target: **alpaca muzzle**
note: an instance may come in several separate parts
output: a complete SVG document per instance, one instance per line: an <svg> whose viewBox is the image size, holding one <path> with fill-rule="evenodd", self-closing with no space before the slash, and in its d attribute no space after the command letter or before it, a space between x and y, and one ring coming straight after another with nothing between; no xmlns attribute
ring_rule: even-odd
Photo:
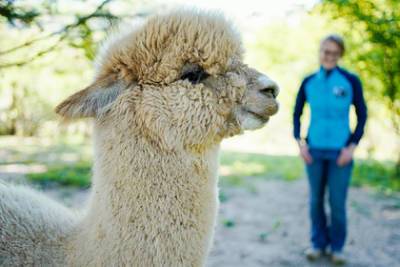
<svg viewBox="0 0 400 267"><path fill-rule="evenodd" d="M279 104L276 99L276 98L279 93L279 88L277 84L265 75L260 75L257 79L252 85L252 88L248 92L246 98L244 110L248 113L260 120L265 122L268 121L269 117L277 113L279 108Z"/></svg>

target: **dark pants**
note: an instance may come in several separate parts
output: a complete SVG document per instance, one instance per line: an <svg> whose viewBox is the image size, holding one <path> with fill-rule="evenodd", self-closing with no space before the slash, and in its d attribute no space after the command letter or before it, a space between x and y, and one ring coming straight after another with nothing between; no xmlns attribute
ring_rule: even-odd
<svg viewBox="0 0 400 267"><path fill-rule="evenodd" d="M306 166L310 189L310 207L311 229L311 241L314 248L323 249L330 245L332 251L338 252L342 251L345 242L347 229L346 212L346 200L348 188L351 177L353 162L341 167L335 164L340 151L336 150L325 150L309 149L314 161ZM327 187L329 194L330 216L329 222L324 209L324 196Z"/></svg>

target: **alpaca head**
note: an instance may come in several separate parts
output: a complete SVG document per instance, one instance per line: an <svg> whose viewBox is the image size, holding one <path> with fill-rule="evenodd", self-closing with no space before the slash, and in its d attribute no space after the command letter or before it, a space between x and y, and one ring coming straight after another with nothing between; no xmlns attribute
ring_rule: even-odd
<svg viewBox="0 0 400 267"><path fill-rule="evenodd" d="M108 123L127 132L131 132L142 136L152 143L168 149L185 148L204 148L218 142L223 138L240 133L244 130L261 128L278 109L278 105L275 99L278 93L278 86L265 75L245 65L242 60L243 50L239 35L221 15L195 11L176 11L168 14L154 16L141 25L111 40L99 55L97 74L95 80L91 85L68 98L56 108L56 112L66 118L93 117L101 123Z"/></svg>

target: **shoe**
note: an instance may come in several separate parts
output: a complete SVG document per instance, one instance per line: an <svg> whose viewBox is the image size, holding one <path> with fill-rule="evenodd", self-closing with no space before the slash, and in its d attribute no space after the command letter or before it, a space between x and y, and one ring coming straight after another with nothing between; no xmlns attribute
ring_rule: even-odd
<svg viewBox="0 0 400 267"><path fill-rule="evenodd" d="M312 248L308 248L304 253L307 259L311 261L317 260L318 259L322 256L323 252L323 250L322 249L314 248L310 247Z"/></svg>
<svg viewBox="0 0 400 267"><path fill-rule="evenodd" d="M346 258L343 252L332 252L331 257L332 263L336 264L337 265L342 265L346 263Z"/></svg>

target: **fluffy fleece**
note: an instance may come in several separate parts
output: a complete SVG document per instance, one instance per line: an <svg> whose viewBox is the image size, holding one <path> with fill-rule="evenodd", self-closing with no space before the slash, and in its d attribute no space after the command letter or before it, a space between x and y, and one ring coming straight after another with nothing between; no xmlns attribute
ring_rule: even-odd
<svg viewBox="0 0 400 267"><path fill-rule="evenodd" d="M262 127L279 107L275 100L278 90L276 84L266 76L242 63L243 48L238 33L224 17L214 13L184 10L153 16L140 26L112 39L100 54L96 77L91 85L68 98L56 108L56 112L66 119L94 117L94 161L91 197L84 212L77 214L28 189L0 184L0 262L6 266L18 265L29 266L204 266L211 245L218 206L217 172L219 144L223 138Z"/></svg>

